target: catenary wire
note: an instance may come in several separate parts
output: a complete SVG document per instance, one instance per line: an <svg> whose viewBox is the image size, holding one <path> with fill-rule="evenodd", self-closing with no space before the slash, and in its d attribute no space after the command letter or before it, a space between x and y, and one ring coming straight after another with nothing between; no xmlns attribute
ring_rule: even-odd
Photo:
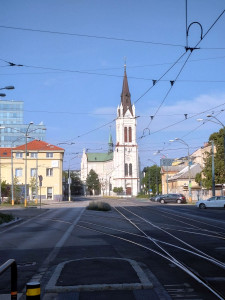
<svg viewBox="0 0 225 300"><path fill-rule="evenodd" d="M182 47L184 48L184 45L177 44L167 43L156 42L139 40L122 38L105 36L91 35L87 34L73 33L64 32L54 31L44 30L28 28L18 27L8 26L0 25L0 28L17 30L26 31L43 33L54 34L71 36L75 36L82 37L99 39L112 40L126 42L138 43L149 44L165 46Z"/></svg>

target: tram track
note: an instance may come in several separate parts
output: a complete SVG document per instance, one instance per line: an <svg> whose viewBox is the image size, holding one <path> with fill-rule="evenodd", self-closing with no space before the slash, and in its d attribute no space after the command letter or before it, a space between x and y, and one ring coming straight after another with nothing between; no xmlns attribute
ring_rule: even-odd
<svg viewBox="0 0 225 300"><path fill-rule="evenodd" d="M225 295L223 289L222 291L216 286L208 280L207 272L203 271L201 268L203 262L214 266L209 268L215 272L216 268L225 270L225 263L217 259L212 256L188 243L182 239L171 233L167 230L136 213L131 210L135 209L135 212L138 206L133 206L128 208L123 206L118 206L114 208L120 216L140 233L135 233L128 230L117 229L110 226L104 226L101 224L90 222L80 221L77 226L103 234L123 241L142 248L153 253L167 261L173 264L188 275L194 280L213 294L218 299L224 299ZM166 235L165 240L156 238L148 233L152 231L146 230L146 225L152 228L156 231L162 232L164 237ZM219 235L213 235L213 230L210 235L214 238L218 238L223 239L223 237ZM192 262L201 261L200 267L194 266ZM201 231L202 228L192 228ZM172 239L172 241L168 241L168 239ZM140 228L145 226L145 229Z"/></svg>

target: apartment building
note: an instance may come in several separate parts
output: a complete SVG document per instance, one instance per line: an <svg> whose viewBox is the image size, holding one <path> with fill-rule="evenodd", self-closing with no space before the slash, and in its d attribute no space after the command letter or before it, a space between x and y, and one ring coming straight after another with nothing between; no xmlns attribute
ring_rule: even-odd
<svg viewBox="0 0 225 300"><path fill-rule="evenodd" d="M11 148L0 148L0 175L1 181L5 181L10 186L12 186L12 177L14 182L16 177L17 186L18 185L22 187L21 200L27 195L27 200L37 199L41 198L50 200L61 201L63 196L62 185L62 172L64 149L47 143L43 141L34 140L26 144ZM40 175L42 179L41 187L39 177ZM26 182L26 193L24 193L25 187Z"/></svg>

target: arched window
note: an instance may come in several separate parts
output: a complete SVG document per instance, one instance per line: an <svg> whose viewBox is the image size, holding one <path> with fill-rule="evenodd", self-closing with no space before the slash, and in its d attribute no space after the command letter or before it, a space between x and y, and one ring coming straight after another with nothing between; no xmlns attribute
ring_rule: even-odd
<svg viewBox="0 0 225 300"><path fill-rule="evenodd" d="M128 176L128 164L126 162L125 167L125 176Z"/></svg>
<svg viewBox="0 0 225 300"><path fill-rule="evenodd" d="M129 142L132 142L132 129L133 128L129 127Z"/></svg>
<svg viewBox="0 0 225 300"><path fill-rule="evenodd" d="M132 164L130 162L129 167L129 176L132 176Z"/></svg>
<svg viewBox="0 0 225 300"><path fill-rule="evenodd" d="M127 127L124 127L124 142L127 142Z"/></svg>

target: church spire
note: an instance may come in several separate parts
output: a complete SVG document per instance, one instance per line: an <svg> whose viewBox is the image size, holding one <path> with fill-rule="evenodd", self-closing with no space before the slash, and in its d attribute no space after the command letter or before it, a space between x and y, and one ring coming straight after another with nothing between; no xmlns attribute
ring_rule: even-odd
<svg viewBox="0 0 225 300"><path fill-rule="evenodd" d="M121 103L123 107L123 117L128 109L129 111L130 109L130 113L133 115L132 107L131 102L131 95L129 91L128 80L127 81L126 67L126 63L125 61L124 68L124 73L123 84L121 96Z"/></svg>

